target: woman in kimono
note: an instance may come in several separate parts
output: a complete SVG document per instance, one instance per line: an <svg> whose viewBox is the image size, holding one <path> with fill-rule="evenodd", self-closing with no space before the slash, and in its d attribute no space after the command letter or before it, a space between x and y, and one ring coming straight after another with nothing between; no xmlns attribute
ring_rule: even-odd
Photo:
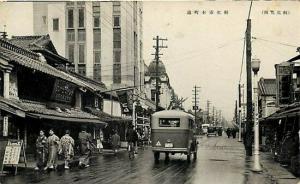
<svg viewBox="0 0 300 184"><path fill-rule="evenodd" d="M37 157L37 161L36 165L35 170L43 169L46 166L47 162L47 138L44 134L44 131L42 130L40 130L40 134L37 139L36 142L36 149Z"/></svg>
<svg viewBox="0 0 300 184"><path fill-rule="evenodd" d="M89 158L91 154L91 143L92 139L91 138L91 134L86 132L86 127L84 126L79 134L78 139L79 139L80 153L81 155L79 159L79 167L89 167Z"/></svg>
<svg viewBox="0 0 300 184"><path fill-rule="evenodd" d="M60 140L61 150L60 148L60 153L63 154L65 162L65 169L69 169L69 163L71 159L74 155L74 148L73 150L74 144L74 140L70 135L69 136L70 132L69 130L66 130L65 134Z"/></svg>
<svg viewBox="0 0 300 184"><path fill-rule="evenodd" d="M49 132L50 135L47 140L48 150L49 148L49 154L47 166L45 169L45 170L49 168L53 170L56 165L56 163L58 151L60 141L58 137L58 136L55 135L53 130L51 128Z"/></svg>

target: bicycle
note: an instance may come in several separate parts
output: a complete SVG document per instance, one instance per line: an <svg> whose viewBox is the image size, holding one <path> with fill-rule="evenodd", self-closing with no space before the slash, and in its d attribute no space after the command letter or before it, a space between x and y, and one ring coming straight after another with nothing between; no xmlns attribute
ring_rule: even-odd
<svg viewBox="0 0 300 184"><path fill-rule="evenodd" d="M135 149L134 151L135 147L134 149L134 143L133 142L129 142L128 145L128 153L129 159L134 159L135 155L134 157L134 153Z"/></svg>

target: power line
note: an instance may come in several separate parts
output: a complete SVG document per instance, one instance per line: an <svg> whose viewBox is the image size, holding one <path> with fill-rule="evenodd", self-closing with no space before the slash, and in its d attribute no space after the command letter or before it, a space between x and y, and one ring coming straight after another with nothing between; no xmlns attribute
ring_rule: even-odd
<svg viewBox="0 0 300 184"><path fill-rule="evenodd" d="M298 46L297 46L289 44L276 41L269 40L262 38L256 37L252 37L252 39L263 41L271 43L273 43L285 46L296 48L300 47Z"/></svg>

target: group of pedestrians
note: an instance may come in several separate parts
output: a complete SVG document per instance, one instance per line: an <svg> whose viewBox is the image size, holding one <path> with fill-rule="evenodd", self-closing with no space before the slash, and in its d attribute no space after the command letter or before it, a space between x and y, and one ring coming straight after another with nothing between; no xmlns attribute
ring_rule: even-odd
<svg viewBox="0 0 300 184"><path fill-rule="evenodd" d="M39 170L41 169L45 170L50 169L55 169L57 165L56 164L58 157L58 155L62 155L64 159L65 165L65 169L69 169L69 165L74 156L74 149L75 143L74 139L70 135L70 131L68 130L65 131L65 135L60 138L55 134L53 129L50 129L48 139L45 135L45 132L42 130L40 130L40 134L36 141L36 151L37 161L35 170ZM80 150L79 166L89 167L89 158L91 154L91 145L92 143L91 134L86 132L86 128L84 126L82 130L79 134L78 138Z"/></svg>
<svg viewBox="0 0 300 184"><path fill-rule="evenodd" d="M235 139L236 137L237 130L234 128L227 128L226 133L229 139L231 136Z"/></svg>

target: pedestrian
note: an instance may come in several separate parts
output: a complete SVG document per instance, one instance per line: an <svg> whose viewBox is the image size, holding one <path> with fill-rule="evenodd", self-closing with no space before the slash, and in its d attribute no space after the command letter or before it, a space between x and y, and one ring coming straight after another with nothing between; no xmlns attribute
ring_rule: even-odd
<svg viewBox="0 0 300 184"><path fill-rule="evenodd" d="M129 125L128 130L126 134L126 136L129 146L131 143L134 147L135 146L138 140L138 136L136 131L133 129L133 125ZM137 150L136 148L133 150Z"/></svg>
<svg viewBox="0 0 300 184"><path fill-rule="evenodd" d="M226 133L228 137L229 139L231 135L231 129L229 128L227 128Z"/></svg>
<svg viewBox="0 0 300 184"><path fill-rule="evenodd" d="M53 129L50 129L49 131L49 135L50 135L47 140L47 144L49 151L47 166L46 165L45 170L49 168L50 169L54 169L56 166L57 157L59 145L60 143L59 137L55 135Z"/></svg>
<svg viewBox="0 0 300 184"><path fill-rule="evenodd" d="M36 141L36 147L37 161L36 165L35 170L44 169L47 163L47 137L45 135L43 130L40 130L39 135Z"/></svg>
<svg viewBox="0 0 300 184"><path fill-rule="evenodd" d="M60 150L60 154L63 154L65 163L65 169L69 169L69 164L71 160L74 155L74 148L73 150L74 144L74 140L70 135L70 131L66 129L65 134L60 140L61 149Z"/></svg>
<svg viewBox="0 0 300 184"><path fill-rule="evenodd" d="M112 137L112 144L113 152L116 154L117 153L120 146L120 136L119 136L117 131L114 131L114 135Z"/></svg>
<svg viewBox="0 0 300 184"><path fill-rule="evenodd" d="M89 160L91 153L91 134L86 132L86 126L84 126L83 125L82 130L79 134L78 139L79 139L80 153L79 166L82 167L89 167Z"/></svg>
<svg viewBox="0 0 300 184"><path fill-rule="evenodd" d="M234 140L236 137L236 131L237 133L236 128L233 128L231 132L231 133L233 137Z"/></svg>

